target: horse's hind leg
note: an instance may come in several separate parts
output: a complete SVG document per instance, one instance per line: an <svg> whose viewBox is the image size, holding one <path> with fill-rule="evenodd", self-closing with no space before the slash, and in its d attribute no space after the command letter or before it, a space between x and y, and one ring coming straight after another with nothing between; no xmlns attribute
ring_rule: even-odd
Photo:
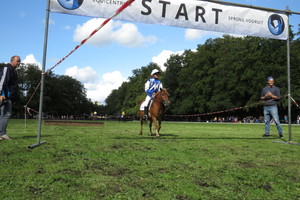
<svg viewBox="0 0 300 200"><path fill-rule="evenodd" d="M140 116L140 133L138 134L142 135L143 134L142 131L143 124L143 120Z"/></svg>
<svg viewBox="0 0 300 200"><path fill-rule="evenodd" d="M142 129L143 127L143 119L144 111L140 111L139 113L140 117L140 130L139 134L142 135L143 133Z"/></svg>
<svg viewBox="0 0 300 200"><path fill-rule="evenodd" d="M157 132L158 136L160 136L159 133L160 133L161 125L161 120L158 120L158 127Z"/></svg>

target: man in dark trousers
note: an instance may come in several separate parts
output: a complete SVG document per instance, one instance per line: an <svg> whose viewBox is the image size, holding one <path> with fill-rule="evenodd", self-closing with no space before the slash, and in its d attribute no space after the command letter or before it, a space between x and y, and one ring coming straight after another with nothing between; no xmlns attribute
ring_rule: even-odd
<svg viewBox="0 0 300 200"><path fill-rule="evenodd" d="M8 122L8 120L12 115L12 104L15 99L17 95L18 85L18 76L16 70L17 67L19 67L21 60L19 56L12 56L11 59L10 63L3 67L3 72L1 77L0 78L0 140L11 140L11 138L7 135L6 130Z"/></svg>
<svg viewBox="0 0 300 200"><path fill-rule="evenodd" d="M274 78L272 77L268 77L267 82L267 86L262 89L261 98L261 99L265 101L264 104L264 114L265 128L265 132L263 136L263 137L267 137L271 135L269 134L270 130L270 122L272 116L273 118L273 119L276 124L277 130L280 138L284 137L283 136L283 132L279 119L277 104L277 101L281 98L280 91L278 87L274 86Z"/></svg>

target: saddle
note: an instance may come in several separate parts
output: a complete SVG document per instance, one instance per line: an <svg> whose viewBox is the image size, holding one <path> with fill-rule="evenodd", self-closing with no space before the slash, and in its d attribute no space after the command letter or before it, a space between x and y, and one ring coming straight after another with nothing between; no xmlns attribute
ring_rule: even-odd
<svg viewBox="0 0 300 200"><path fill-rule="evenodd" d="M140 108L141 111L143 111L146 106L148 108L148 110L151 106L153 102L153 99L150 99L147 106L146 104L145 106L145 101L142 102Z"/></svg>

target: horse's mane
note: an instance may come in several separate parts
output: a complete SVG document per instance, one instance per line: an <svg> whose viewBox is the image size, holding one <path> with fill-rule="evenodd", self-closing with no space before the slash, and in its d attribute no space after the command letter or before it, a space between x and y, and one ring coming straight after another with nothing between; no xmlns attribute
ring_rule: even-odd
<svg viewBox="0 0 300 200"><path fill-rule="evenodd" d="M164 91L165 92L169 95L169 93L168 93L166 88L161 88L156 94L153 99L154 100L155 100L160 97L160 95L159 97L160 93Z"/></svg>

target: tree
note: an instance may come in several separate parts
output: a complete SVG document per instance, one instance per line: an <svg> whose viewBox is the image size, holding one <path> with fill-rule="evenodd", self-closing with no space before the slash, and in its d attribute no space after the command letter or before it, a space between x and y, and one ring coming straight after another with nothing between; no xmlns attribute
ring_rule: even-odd
<svg viewBox="0 0 300 200"><path fill-rule="evenodd" d="M165 64L166 70L162 79L162 81L164 85L165 88L169 88L168 93L169 91L170 97L170 102L176 102L176 99L180 98L175 91L179 86L179 82L178 78L183 67L183 62L184 56L176 55L171 55L170 57ZM175 111L175 110L177 106L176 104L172 103L166 112L168 112Z"/></svg>
<svg viewBox="0 0 300 200"><path fill-rule="evenodd" d="M57 117L64 115L73 115L78 116L89 115L92 111L101 108L98 106L93 104L90 99L87 99L86 94L86 90L83 85L79 81L68 76L58 75L51 72L45 74L45 84L43 100L43 113L51 115ZM25 105L32 109L37 111L39 108L40 82L41 74L41 70L35 65L29 64L25 65L23 64L17 69L19 80L19 89L18 96L17 100L14 105L14 112L18 118L24 115L24 107ZM103 111L103 105L102 108Z"/></svg>

